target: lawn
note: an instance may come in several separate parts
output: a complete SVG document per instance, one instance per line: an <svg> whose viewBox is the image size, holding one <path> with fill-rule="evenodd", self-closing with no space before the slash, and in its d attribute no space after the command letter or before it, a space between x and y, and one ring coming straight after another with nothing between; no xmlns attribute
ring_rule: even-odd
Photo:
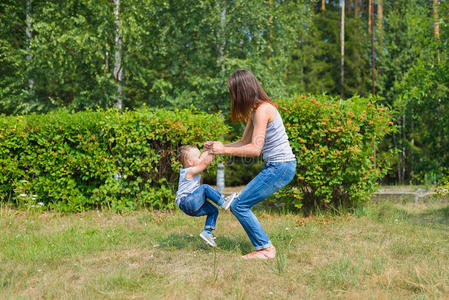
<svg viewBox="0 0 449 300"><path fill-rule="evenodd" d="M228 211L220 214L216 233L218 248L214 250L206 246L199 237L204 219L188 217L178 211L171 213L163 212L141 211L119 214L108 211L92 211L80 214L66 215L49 212L40 213L19 211L4 206L0 211L0 299L32 298L59 299L159 299L323 299L334 298L367 299L428 299L448 297L449 293L449 206L447 202L435 202L424 204L377 203L358 209L352 214L305 216L261 208L256 213L278 251L277 259L269 261L242 260L240 256L251 251L251 245L240 225Z"/></svg>

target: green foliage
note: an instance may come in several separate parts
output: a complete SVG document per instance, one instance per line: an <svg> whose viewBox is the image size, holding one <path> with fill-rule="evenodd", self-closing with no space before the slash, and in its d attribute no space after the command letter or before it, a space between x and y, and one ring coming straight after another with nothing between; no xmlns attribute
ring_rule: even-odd
<svg viewBox="0 0 449 300"><path fill-rule="evenodd" d="M221 159L224 164L225 168L225 180L226 186L240 186L248 184L263 168L264 162L260 157L255 158L251 157L236 157L232 156L230 157L218 157L215 159L219 160ZM216 183L216 173L212 169L204 178L204 183L215 185Z"/></svg>
<svg viewBox="0 0 449 300"><path fill-rule="evenodd" d="M344 83L340 85L340 39L341 1L326 1L326 10L322 14L320 1L305 0L265 1L255 0L218 1L200 0L134 0L120 1L120 27L116 27L113 0L24 1L2 0L0 6L0 112L10 115L27 114L33 112L44 113L61 108L74 112L99 107L106 109L115 106L118 83L114 71L117 31L122 37L121 65L123 72L122 84L124 107L137 108L146 105L153 107L182 109L195 105L199 110L215 113L221 110L227 118L230 102L225 79L238 68L246 68L253 72L273 99L285 98L296 92L317 94L342 95L346 98L358 95L365 97L371 93L371 49L367 18L367 1L363 2L359 15L355 16L353 7L347 7L345 18L345 34ZM439 20L433 20L432 1L411 0L374 1L375 23L375 61L376 95L388 106L396 109L395 121L400 131L389 138L388 143L401 150L391 157L393 168L383 181L423 183L427 173L433 172L439 180L448 172L449 158L446 154L449 143L447 138L448 92L448 48L449 1L438 1ZM434 21L439 21L440 37L436 38L433 31ZM383 2L384 19L380 20L376 8ZM31 38L27 36L27 13L29 17ZM386 156L390 156L388 147L378 149Z"/></svg>
<svg viewBox="0 0 449 300"><path fill-rule="evenodd" d="M449 196L449 176L445 176L439 183L437 187L436 188L436 195L434 195L438 198L443 198L447 199Z"/></svg>
<svg viewBox="0 0 449 300"><path fill-rule="evenodd" d="M440 38L436 40L433 29L432 2L412 1L400 0L402 1L385 1L385 15L383 31L379 29L376 33L379 38L376 46L378 59L376 63L378 74L376 87L379 95L383 97L383 102L394 107L397 112L395 118L400 132L389 137L389 143L401 151L392 161L393 169L386 180L403 182L409 181L420 184L428 182L430 177L434 177L431 181L438 181L448 172L449 158L447 151L449 141L447 133L448 123L448 105L449 101L448 92L449 81L448 44L448 21L449 3L441 1L437 8L439 12Z"/></svg>
<svg viewBox="0 0 449 300"><path fill-rule="evenodd" d="M121 0L119 30L123 42L122 53L124 106L134 108L142 106L188 108L192 103L200 110L212 112L229 110L229 98L227 91L226 78L238 68L248 68L258 75L266 88L273 97L285 96L284 72L289 63L291 50L296 48L300 26L310 18L310 4L304 1L261 1L257 0L237 1L179 0L175 1L157 0ZM31 40L25 35L26 5L22 2L7 0L0 5L0 112L11 114L35 112L47 112L64 106L73 112L96 107L108 108L113 106L118 83L114 80L115 45L116 29L113 1L73 0L60 2L36 0L31 1ZM28 85L29 78L35 81L31 90ZM32 58L27 59L28 51Z"/></svg>
<svg viewBox="0 0 449 300"><path fill-rule="evenodd" d="M369 199L374 191L377 182L388 170L388 163L379 156L374 157L374 150L383 139L394 130L390 112L385 108L377 104L375 99L355 97L344 101L324 95L318 97L304 96L278 102L290 143L297 158L298 165L296 177L292 183L292 188L284 191L296 207L325 207L329 205L337 205L354 204Z"/></svg>
<svg viewBox="0 0 449 300"><path fill-rule="evenodd" d="M228 132L223 119L217 114L206 114L197 112L192 109L171 111L142 109L121 113L115 110L101 111L89 111L71 114L66 111L53 112L46 115L31 114L26 116L4 117L0 119L0 201L11 201L21 206L32 207L43 207L66 211L81 211L87 209L106 206L116 210L131 209L138 207L168 208L172 206L179 164L176 159L176 150L179 145L190 144L201 146L205 140L216 140Z"/></svg>
<svg viewBox="0 0 449 300"><path fill-rule="evenodd" d="M316 94L325 93L333 95L340 95L342 90L340 82L340 62L341 58L340 47L340 26L341 18L339 5L334 3L328 3L325 16L309 11L311 17L298 24L299 40L296 47L290 52L291 60L288 66L287 87L291 93L301 91ZM343 90L344 97L350 97L355 94L366 96L370 93L371 73L369 63L370 56L368 54L369 38L364 27L364 20L346 15L345 25L345 74Z"/></svg>

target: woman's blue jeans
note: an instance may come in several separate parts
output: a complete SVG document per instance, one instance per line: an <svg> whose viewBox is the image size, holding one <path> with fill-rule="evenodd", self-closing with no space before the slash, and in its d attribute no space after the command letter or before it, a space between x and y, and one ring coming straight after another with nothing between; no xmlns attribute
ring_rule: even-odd
<svg viewBox="0 0 449 300"><path fill-rule="evenodd" d="M262 227L258 220L251 210L251 207L265 199L289 183L293 178L296 172L296 161L291 161L289 162L267 162L265 165L263 170L242 190L236 199L235 198L231 205L231 211L239 221L243 227L256 250L268 248L271 246L271 242Z"/></svg>
<svg viewBox="0 0 449 300"><path fill-rule="evenodd" d="M205 225L205 229L211 230L215 229L216 222L218 215L218 209L211 203L207 199L207 198L211 200L215 203L220 206L224 203L224 199L223 195L208 185L206 184L202 184L193 192L182 199L179 203L179 208L185 213L190 216L198 217L206 215L207 216Z"/></svg>

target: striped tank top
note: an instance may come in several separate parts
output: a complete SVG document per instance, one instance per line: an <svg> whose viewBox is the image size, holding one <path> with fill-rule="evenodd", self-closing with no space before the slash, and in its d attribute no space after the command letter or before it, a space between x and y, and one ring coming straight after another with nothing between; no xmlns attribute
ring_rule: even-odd
<svg viewBox="0 0 449 300"><path fill-rule="evenodd" d="M276 109L276 115L275 119L271 122L267 124L266 133L264 144L262 149L263 159L266 162L285 162L297 160L292 151L285 129L282 119L278 111ZM254 117L253 119L253 126L254 124Z"/></svg>

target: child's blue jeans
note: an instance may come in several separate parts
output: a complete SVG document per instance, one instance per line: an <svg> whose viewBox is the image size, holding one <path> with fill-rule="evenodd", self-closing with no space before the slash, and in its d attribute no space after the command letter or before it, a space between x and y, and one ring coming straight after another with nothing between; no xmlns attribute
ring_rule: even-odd
<svg viewBox="0 0 449 300"><path fill-rule="evenodd" d="M239 195L232 203L230 208L243 227L256 250L268 248L271 246L271 242L262 227L258 220L251 210L251 207L255 205L271 195L289 183L294 177L296 170L296 161L291 161L289 162L267 162L265 165L263 170L242 190Z"/></svg>
<svg viewBox="0 0 449 300"><path fill-rule="evenodd" d="M193 192L182 199L179 203L179 208L185 213L190 216L198 217L206 215L207 216L205 225L205 229L210 230L215 230L216 221L218 216L218 209L211 203L207 199L207 198L211 200L215 203L220 206L224 203L224 196L213 188L206 184L202 184Z"/></svg>

